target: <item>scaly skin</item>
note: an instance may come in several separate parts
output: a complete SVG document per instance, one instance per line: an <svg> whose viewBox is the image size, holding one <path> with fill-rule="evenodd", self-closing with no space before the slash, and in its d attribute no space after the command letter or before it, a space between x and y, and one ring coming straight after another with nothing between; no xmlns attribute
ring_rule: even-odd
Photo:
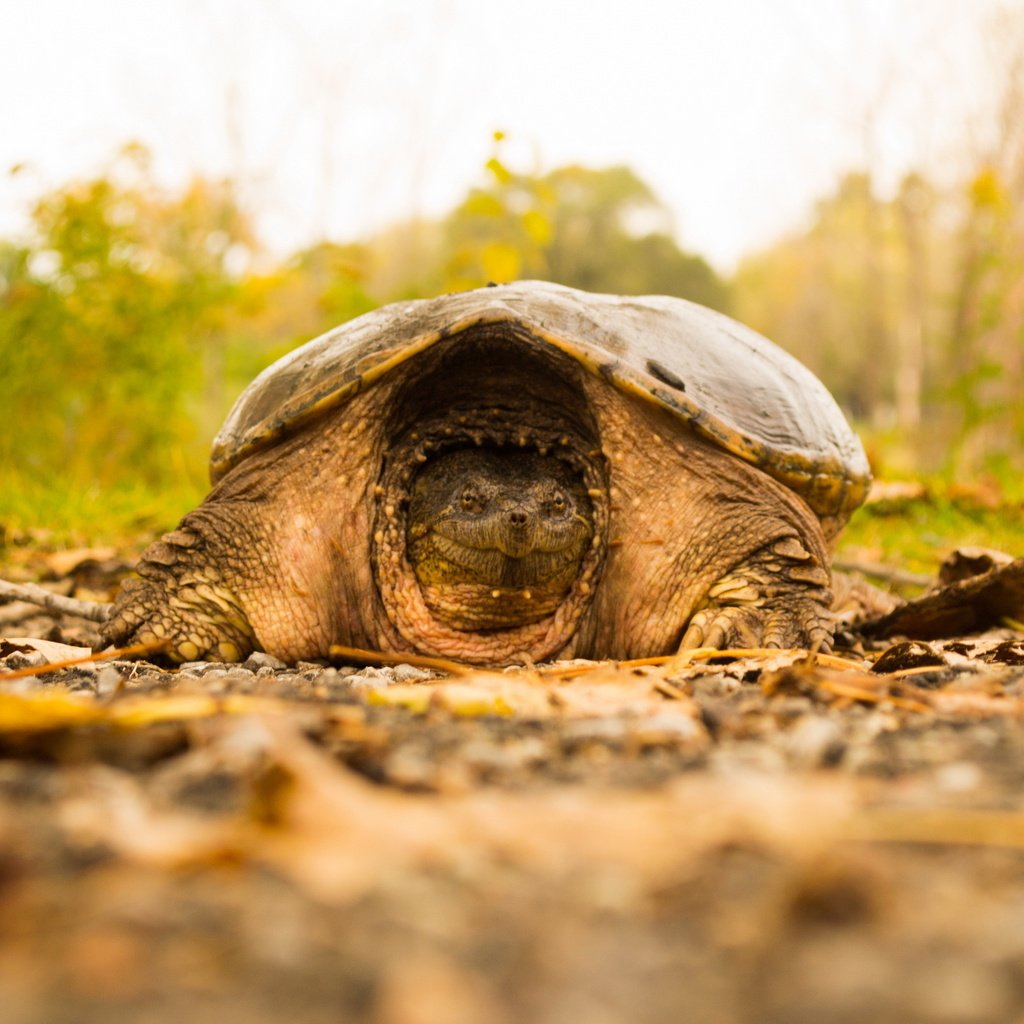
<svg viewBox="0 0 1024 1024"><path fill-rule="evenodd" d="M232 470L179 528L144 553L138 580L126 584L104 633L108 643L167 640L171 660L236 660L259 648L288 661L326 655L332 644L434 654L493 664L554 657L622 658L670 654L681 647L751 645L787 647L827 646L832 631L826 543L821 524L801 499L759 470L693 436L661 409L615 390L571 364L581 408L590 409L601 447L581 436L564 440L589 466L585 488L594 495L594 555L554 616L513 629L459 630L430 612L406 555L406 499L400 478L381 488L391 454L379 410L402 407L402 371L268 450L255 453ZM512 380L508 396L494 394L509 375L496 373L482 404L529 402L533 378ZM420 403L430 392L422 374L414 379Z"/></svg>
<svg viewBox="0 0 1024 1024"><path fill-rule="evenodd" d="M587 388L611 467L612 522L607 563L591 611L568 653L574 656L628 658L672 653L681 647L718 646L827 647L832 635L827 546L820 522L800 498L763 473L682 430L666 413L641 401L625 401L595 380Z"/></svg>
<svg viewBox="0 0 1024 1024"><path fill-rule="evenodd" d="M227 475L196 510L186 516L178 529L145 551L138 567L139 579L126 581L101 635L112 644L166 641L168 660L241 660L254 650L264 650L287 661L325 656L331 643L343 642L369 648L381 645L380 623L382 618L369 565L372 524L372 492L380 462L378 430L367 415L368 396L358 396L349 408L354 415L321 424L314 441L304 434L253 456Z"/></svg>

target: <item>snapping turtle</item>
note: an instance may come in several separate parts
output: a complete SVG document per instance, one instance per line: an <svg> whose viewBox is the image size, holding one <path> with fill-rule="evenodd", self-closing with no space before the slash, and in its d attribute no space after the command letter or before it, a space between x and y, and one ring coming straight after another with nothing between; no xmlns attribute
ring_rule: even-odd
<svg viewBox="0 0 1024 1024"><path fill-rule="evenodd" d="M862 448L826 389L807 369L762 337L719 313L677 298L597 295L543 282L521 282L385 307L339 327L289 354L259 375L241 396L213 444L210 494L178 527L144 552L137 579L126 581L104 633L111 643L168 641L170 658L236 660L259 648L286 660L324 656L332 644L444 656L484 665L564 657L623 658L664 654L694 646L827 646L832 635L827 544L865 495L870 476Z"/></svg>

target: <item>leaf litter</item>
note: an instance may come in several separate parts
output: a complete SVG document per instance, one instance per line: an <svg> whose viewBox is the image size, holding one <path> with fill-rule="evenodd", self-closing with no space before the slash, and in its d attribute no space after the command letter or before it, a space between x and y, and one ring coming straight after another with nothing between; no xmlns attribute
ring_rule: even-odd
<svg viewBox="0 0 1024 1024"><path fill-rule="evenodd" d="M0 650L0 995L7 1021L323 1020L512 1022L819 1019L825 1007L834 1020L1008 1021L1021 1012L1024 927L1024 638L1002 606L978 634L933 639L856 637L833 655L802 651L710 651L625 663L575 662L500 672L339 650L328 663L287 666L263 654L235 666L195 663L170 672L121 652L91 661L89 625L58 610L28 611Z"/></svg>

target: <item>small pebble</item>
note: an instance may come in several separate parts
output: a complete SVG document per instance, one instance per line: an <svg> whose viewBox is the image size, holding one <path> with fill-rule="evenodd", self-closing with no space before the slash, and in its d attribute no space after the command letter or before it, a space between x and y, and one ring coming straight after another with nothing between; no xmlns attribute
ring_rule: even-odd
<svg viewBox="0 0 1024 1024"><path fill-rule="evenodd" d="M477 771L508 772L542 763L549 758L549 753L543 740L539 737L526 737L512 742L498 743L490 739L482 738L471 740L462 747L460 752L462 760Z"/></svg>
<svg viewBox="0 0 1024 1024"><path fill-rule="evenodd" d="M228 672L222 668L218 670L211 670L204 673L202 677L203 686L208 689L215 689L219 692L225 689L228 684Z"/></svg>
<svg viewBox="0 0 1024 1024"><path fill-rule="evenodd" d="M95 680L95 689L97 694L101 696L107 696L111 695L121 688L123 681L123 676L119 670L111 666L107 666L99 670Z"/></svg>
<svg viewBox="0 0 1024 1024"><path fill-rule="evenodd" d="M706 738L705 730L692 718L670 710L639 716L628 723L628 733L631 740L645 747L657 746L684 747L693 744L698 744Z"/></svg>
<svg viewBox="0 0 1024 1024"><path fill-rule="evenodd" d="M622 718L589 718L568 722L564 730L564 739L571 744L576 744L594 742L614 742L623 740L627 734L627 724Z"/></svg>
<svg viewBox="0 0 1024 1024"><path fill-rule="evenodd" d="M431 673L423 669L406 664L401 664L392 669L394 677L397 682L410 682L427 679L431 677Z"/></svg>
<svg viewBox="0 0 1024 1024"><path fill-rule="evenodd" d="M729 779L744 778L755 776L778 776L785 773L786 765L783 755L778 749L750 744L728 744L713 749L707 762L712 774Z"/></svg>
<svg viewBox="0 0 1024 1024"><path fill-rule="evenodd" d="M958 793L970 792L977 789L981 784L984 778L982 771L978 765L964 761L956 761L941 766L936 770L935 780L938 786L947 792Z"/></svg>
<svg viewBox="0 0 1024 1024"><path fill-rule="evenodd" d="M386 668L365 667L357 674L349 676L345 679L346 684L357 692L380 689L393 685L398 681L394 669Z"/></svg>
<svg viewBox="0 0 1024 1024"><path fill-rule="evenodd" d="M288 667L285 662L275 657L264 652L252 652L244 663L244 667L251 671L257 671L262 668L267 667L274 669L284 669Z"/></svg>
<svg viewBox="0 0 1024 1024"><path fill-rule="evenodd" d="M252 682L255 674L253 671L242 666L234 666L226 672L226 679L233 683L245 683L247 684Z"/></svg>

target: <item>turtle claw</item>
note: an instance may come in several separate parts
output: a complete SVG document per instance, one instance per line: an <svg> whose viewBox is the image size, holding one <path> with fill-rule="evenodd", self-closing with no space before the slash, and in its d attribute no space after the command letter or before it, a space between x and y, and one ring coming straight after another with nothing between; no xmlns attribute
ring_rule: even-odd
<svg viewBox="0 0 1024 1024"><path fill-rule="evenodd" d="M772 610L766 617L762 639L762 646L768 648L799 648L826 653L832 650L833 622L828 610L809 598L803 598L790 603L786 608Z"/></svg>
<svg viewBox="0 0 1024 1024"><path fill-rule="evenodd" d="M691 619L680 644L680 651L701 648L725 649L740 648L804 649L826 651L831 650L832 632L827 611L816 601L803 596L789 599L784 606L709 606L697 612Z"/></svg>
<svg viewBox="0 0 1024 1024"><path fill-rule="evenodd" d="M815 556L798 537L785 536L774 540L719 579L708 589L703 604L691 617L680 645L680 651L702 647L830 650L833 632L833 619L829 610L832 599L829 576L820 554Z"/></svg>
<svg viewBox="0 0 1024 1024"><path fill-rule="evenodd" d="M204 588L219 599L215 601L207 595L198 598L194 589L170 593L149 580L133 579L125 581L110 618L101 630L101 638L104 643L120 646L139 643L160 645L159 658L175 664L200 660L231 662L242 661L255 647L255 638L240 612L209 587Z"/></svg>
<svg viewBox="0 0 1024 1024"><path fill-rule="evenodd" d="M258 646L255 634L237 596L219 580L215 569L194 556L200 540L193 532L180 527L146 549L138 567L139 577L124 581L109 618L101 630L101 641L118 646L140 643L159 645L162 659L177 664L199 660L231 662L242 660Z"/></svg>
<svg viewBox="0 0 1024 1024"><path fill-rule="evenodd" d="M721 649L738 647L745 648L760 646L762 629L758 609L747 607L724 607L710 606L696 613L692 618L680 645L680 650L703 648Z"/></svg>

